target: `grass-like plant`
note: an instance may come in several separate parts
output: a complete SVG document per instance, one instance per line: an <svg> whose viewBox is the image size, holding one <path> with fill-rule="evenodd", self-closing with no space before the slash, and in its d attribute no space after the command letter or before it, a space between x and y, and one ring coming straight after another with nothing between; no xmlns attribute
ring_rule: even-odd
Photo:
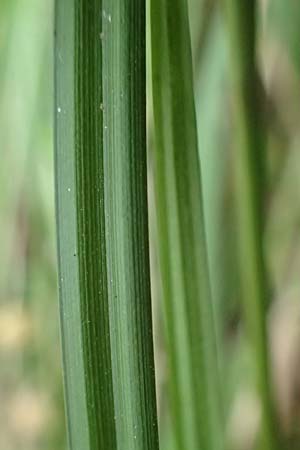
<svg viewBox="0 0 300 450"><path fill-rule="evenodd" d="M270 302L263 249L263 204L265 177L263 168L265 153L262 107L256 63L256 1L223 0L222 7L212 0L200 1L201 21L195 18L199 6L197 0L150 0L149 11L154 129L153 176L158 224L157 240L166 335L167 377L169 408L162 421L171 416L170 435L171 450L222 450L230 446L231 421L224 417L232 405L232 382L220 381L219 350L225 353L227 342L233 363L232 373L241 371L244 363L234 350L244 349L227 314L232 307L234 319L239 322L239 306L229 304L231 296L243 297L244 316L252 350L259 406L253 414L261 420L251 436L254 449L279 450L279 444L270 378L270 366L267 336L267 307ZM145 0L57 0L55 16L55 58L56 198L63 363L70 450L159 450L152 331L148 230L146 134ZM216 66L223 70L215 79L220 94L226 74L226 31L229 39L233 116L234 167L237 175L234 190L237 201L240 265L238 270L234 255L227 255L234 246L231 242L219 245L227 239L226 231L235 229L235 222L223 213L222 195L234 196L225 175L227 160L224 152L219 159L218 149L227 130L220 132L221 103L227 100L223 95L209 108L201 104L202 99L216 99L214 85L205 82ZM219 120L219 128L214 135L214 127L210 124L207 134L213 154L202 152L201 115L207 113L206 123ZM241 289L223 281L231 271L237 279L241 274ZM192 8L193 52L191 46L188 6ZM167 434L162 425L160 448L166 450ZM193 72L197 77L197 125L195 104ZM209 173L201 176L201 159ZM222 377L226 374L227 365L222 363ZM216 50L210 62L209 48ZM217 261L222 248L226 254ZM214 317L213 302L219 319ZM202 96L204 87L211 91Z"/></svg>
<svg viewBox="0 0 300 450"><path fill-rule="evenodd" d="M158 449L153 356L148 244L145 95L145 3L141 0L92 1L78 0L56 1L56 39L55 54L56 98L55 109L56 131L56 192L61 314L66 402L70 448L78 450L114 449L123 450Z"/></svg>
<svg viewBox="0 0 300 450"><path fill-rule="evenodd" d="M1 449L66 450L60 359L58 345L52 181L51 85L52 11L54 2L56 27L55 62L56 194L60 273L60 297L67 421L70 447L74 450L241 450L299 450L299 328L298 324L300 253L299 229L300 155L299 148L300 2L279 0L147 0L147 62L151 62L150 15L152 26L153 83L155 128L152 115L152 85L150 63L148 68L147 103L145 90L145 0L1 0L0 5L1 188L0 199L0 228L2 240L0 259L0 396L4 399L0 422ZM148 107L150 227L157 394L160 441L158 446L154 382L148 244L145 103ZM215 350L216 327L218 356ZM218 357L221 376L218 382Z"/></svg>

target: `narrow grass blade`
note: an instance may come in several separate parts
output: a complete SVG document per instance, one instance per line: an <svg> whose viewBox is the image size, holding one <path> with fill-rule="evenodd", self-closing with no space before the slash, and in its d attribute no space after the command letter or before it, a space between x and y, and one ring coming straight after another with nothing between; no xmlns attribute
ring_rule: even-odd
<svg viewBox="0 0 300 450"><path fill-rule="evenodd" d="M202 203L202 199L192 75L191 49L186 1L151 0L152 65L154 119L156 140L155 151L155 180L161 269L164 294L165 318L168 337L168 351L169 355L171 404L173 419L173 431L176 435L177 449L222 449L221 412L218 381L216 348L208 270Z"/></svg>
<svg viewBox="0 0 300 450"><path fill-rule="evenodd" d="M56 42L55 53L56 75L56 193L62 336L67 414L70 446L72 450L156 450L158 446L156 416L149 274L146 184L145 95L145 29L144 2L140 0L93 1L77 0L56 1Z"/></svg>
<svg viewBox="0 0 300 450"><path fill-rule="evenodd" d="M235 133L237 180L237 207L239 222L242 283L246 322L252 343L256 368L257 381L262 411L262 432L263 448L269 450L277 448L274 420L274 413L271 396L267 342L266 317L266 307L268 300L266 281L266 275L263 252L263 232L262 215L263 186L264 180L262 159L264 154L262 120L261 114L262 110L258 90L258 82L255 59L256 22L255 18L257 5L255 0L248 1L246 6L237 0L227 0L226 2L231 52L231 60Z"/></svg>

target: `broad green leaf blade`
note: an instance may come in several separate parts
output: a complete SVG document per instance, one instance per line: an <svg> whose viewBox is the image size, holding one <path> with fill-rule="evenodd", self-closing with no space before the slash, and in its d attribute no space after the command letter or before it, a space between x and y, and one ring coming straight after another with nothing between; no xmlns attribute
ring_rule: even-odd
<svg viewBox="0 0 300 450"><path fill-rule="evenodd" d="M202 199L192 74L191 48L186 0L176 0L171 3L166 0L151 0L152 65L154 119L155 127L155 180L160 258L164 296L165 316L168 339L168 346L170 373L171 406L173 419L173 431L176 435L177 449L220 449L222 445L221 411L219 393L216 347L209 280L202 203Z"/></svg>
<svg viewBox="0 0 300 450"><path fill-rule="evenodd" d="M263 212L262 205L264 190L263 158L264 154L262 119L262 106L259 95L255 56L256 26L256 12L257 2L253 0L247 2L247 7L237 0L227 0L225 4L227 11L228 25L231 55L231 71L235 129L236 164L237 180L236 190L237 194L237 210L239 222L240 254L240 263L245 316L248 331L253 349L256 368L256 378L261 405L262 415L261 419L263 448L267 450L273 450L278 447L277 436L275 425L275 415L271 393L269 369L269 357L267 345L267 338L266 319L268 298L265 265L263 251Z"/></svg>
<svg viewBox="0 0 300 450"><path fill-rule="evenodd" d="M143 1L105 1L66 0L56 2L56 44L55 53L56 75L56 191L62 337L67 411L70 446L72 450L141 450L156 450L158 446L155 397L149 271L146 184L145 97L145 22Z"/></svg>

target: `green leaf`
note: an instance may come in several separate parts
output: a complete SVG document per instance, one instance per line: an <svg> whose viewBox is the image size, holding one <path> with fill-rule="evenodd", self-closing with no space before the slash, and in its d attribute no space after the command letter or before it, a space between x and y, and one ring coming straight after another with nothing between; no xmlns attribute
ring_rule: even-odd
<svg viewBox="0 0 300 450"><path fill-rule="evenodd" d="M193 450L222 448L222 432L215 335L214 329L206 249L196 123L193 88L191 52L187 7L185 0L176 0L172 2L165 0L151 0L152 69L155 134L155 181L158 224L158 233L167 335L170 372L171 413L173 418L173 432L176 436L177 448Z"/></svg>
<svg viewBox="0 0 300 450"><path fill-rule="evenodd" d="M56 104L55 109L56 131L56 196L62 335L66 400L70 446L72 450L156 450L158 446L155 395L148 251L146 149L145 116L145 6L142 0L91 1L79 0L56 1L56 44L55 48Z"/></svg>

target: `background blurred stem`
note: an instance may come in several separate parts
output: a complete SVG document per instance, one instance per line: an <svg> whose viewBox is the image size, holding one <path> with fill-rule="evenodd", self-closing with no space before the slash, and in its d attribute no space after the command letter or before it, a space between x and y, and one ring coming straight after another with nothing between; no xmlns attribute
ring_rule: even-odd
<svg viewBox="0 0 300 450"><path fill-rule="evenodd" d="M215 334L213 320L202 205L202 199L193 86L191 50L187 6L185 0L177 0L171 3L166 0L151 0L152 67L155 134L155 182L158 223L158 234L168 346L170 370L169 374L173 427L178 449L198 450L199 448L212 449L222 449L221 412L219 392Z"/></svg>
<svg viewBox="0 0 300 450"><path fill-rule="evenodd" d="M67 411L70 446L72 450L156 450L158 446L155 397L148 250L145 109L145 6L143 0L90 1L80 0L56 1L56 42L55 51L56 83L56 193L62 337Z"/></svg>
<svg viewBox="0 0 300 450"><path fill-rule="evenodd" d="M268 345L266 320L268 299L267 279L263 251L263 210L264 180L263 159L265 155L261 97L258 87L258 78L256 68L255 54L256 42L256 9L257 5L255 0L244 2L237 0L226 0L231 56L231 68L234 116L234 129L236 153L237 182L236 189L240 239L240 267L242 279L245 317L253 348L253 354L255 361L258 392L261 403L262 422L262 436L263 448L269 450L277 448L277 442L275 430L275 415L273 405L270 382Z"/></svg>

